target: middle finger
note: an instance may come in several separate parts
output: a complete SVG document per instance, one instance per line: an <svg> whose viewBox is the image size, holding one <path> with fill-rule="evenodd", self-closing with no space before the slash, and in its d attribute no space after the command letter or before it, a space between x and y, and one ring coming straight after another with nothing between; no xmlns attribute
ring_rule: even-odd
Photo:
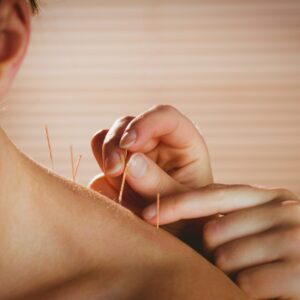
<svg viewBox="0 0 300 300"><path fill-rule="evenodd" d="M128 116L117 120L109 130L104 140L102 151L104 166L104 170L105 174L112 177L116 177L122 174L125 164L126 154L126 150L119 148L120 140L127 126L134 117Z"/></svg>

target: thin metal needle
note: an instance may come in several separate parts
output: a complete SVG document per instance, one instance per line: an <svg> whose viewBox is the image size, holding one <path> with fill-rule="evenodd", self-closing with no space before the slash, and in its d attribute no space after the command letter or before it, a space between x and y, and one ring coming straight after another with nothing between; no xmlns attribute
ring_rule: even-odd
<svg viewBox="0 0 300 300"><path fill-rule="evenodd" d="M54 162L52 148L50 138L48 127L49 126L45 125L45 132L47 140L48 148L50 159L51 160L52 170L54 170Z"/></svg>

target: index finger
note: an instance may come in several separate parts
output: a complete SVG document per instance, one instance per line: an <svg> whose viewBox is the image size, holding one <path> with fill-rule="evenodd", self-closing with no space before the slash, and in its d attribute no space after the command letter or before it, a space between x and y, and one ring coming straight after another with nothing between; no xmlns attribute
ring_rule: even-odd
<svg viewBox="0 0 300 300"><path fill-rule="evenodd" d="M205 145L204 140L194 124L185 116L175 108L169 105L159 105L132 120L126 129L120 142L120 146L134 152L141 152L145 153L154 149L160 141L172 147L181 149L193 146L200 141L203 146Z"/></svg>
<svg viewBox="0 0 300 300"><path fill-rule="evenodd" d="M225 214L230 212L247 208L263 204L277 199L281 201L286 200L292 200L296 197L290 192L283 189L263 189L255 187L243 185L235 185L229 186L223 185L216 188L212 187L203 188L198 190L166 197L161 200L160 215L161 224L166 224L175 222L184 219L191 219L205 217L217 214ZM151 205L143 211L143 215L145 219L154 224L156 219L156 206Z"/></svg>

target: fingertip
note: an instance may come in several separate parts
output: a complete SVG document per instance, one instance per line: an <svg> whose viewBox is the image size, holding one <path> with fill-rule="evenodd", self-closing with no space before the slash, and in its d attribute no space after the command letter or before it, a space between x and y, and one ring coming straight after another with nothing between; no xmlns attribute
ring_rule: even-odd
<svg viewBox="0 0 300 300"><path fill-rule="evenodd" d="M150 222L156 218L157 214L157 210L155 205L151 205L147 207L143 210L142 215L142 216L146 221Z"/></svg>
<svg viewBox="0 0 300 300"><path fill-rule="evenodd" d="M150 219L151 220L143 218L145 222L147 222L149 224L154 226L154 224L155 226L157 222L156 218Z"/></svg>
<svg viewBox="0 0 300 300"><path fill-rule="evenodd" d="M160 209L159 216L159 220L157 216L156 206L157 205L153 204L144 209L141 214L142 218L148 223L152 225L164 225L169 224L174 222L171 221L166 219Z"/></svg>
<svg viewBox="0 0 300 300"><path fill-rule="evenodd" d="M102 150L102 145L106 136L106 135L108 132L108 130L107 129L103 129L96 133L92 136L90 144L92 149L97 151L100 146Z"/></svg>

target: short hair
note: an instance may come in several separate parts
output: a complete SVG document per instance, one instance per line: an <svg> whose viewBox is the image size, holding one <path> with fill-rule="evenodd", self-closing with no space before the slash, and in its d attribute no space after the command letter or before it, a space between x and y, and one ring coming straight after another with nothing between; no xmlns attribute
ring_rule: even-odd
<svg viewBox="0 0 300 300"><path fill-rule="evenodd" d="M38 4L38 0L29 0L29 3L31 7L31 9L34 14L37 13L39 8Z"/></svg>

